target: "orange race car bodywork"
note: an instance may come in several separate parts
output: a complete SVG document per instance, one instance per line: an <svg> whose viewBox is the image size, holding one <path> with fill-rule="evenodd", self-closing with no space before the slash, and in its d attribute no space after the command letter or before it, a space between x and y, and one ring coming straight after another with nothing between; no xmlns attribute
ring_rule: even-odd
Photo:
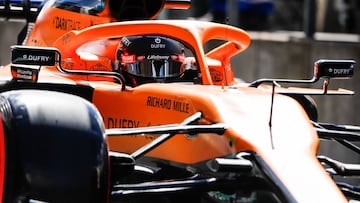
<svg viewBox="0 0 360 203"><path fill-rule="evenodd" d="M13 46L13 51L32 51L33 59L26 58L28 62L41 63L46 60L46 55L36 54L42 51L54 53L56 64L37 67L33 64L30 69L39 68L29 74L29 67L14 62L14 53L12 63L0 69L0 79L12 83L2 91L13 89L42 89L70 93L87 99L99 110L107 130L123 130L130 128L143 128L151 126L171 126L201 112L200 125L224 124L225 131L219 135L215 133L179 133L143 154L137 163L155 166L167 165L194 174L206 174L211 172L204 169L215 158L244 159L240 154L245 153L252 154L256 163L260 165L274 190L279 202L347 202L346 198L316 156L319 145L319 137L307 112L301 104L287 94L301 93L305 91L310 94L318 90L290 89L272 86L260 85L253 86L248 83L239 83L235 80L231 62L233 56L245 50L250 44L250 36L240 28L216 23L185 20L142 20L118 22L109 16L106 9L98 15L86 15L60 8L48 3L39 14L32 31L24 42L24 46ZM201 76L201 84L167 83L151 83L134 87L124 86L124 82L118 75L112 73L112 66L115 56L115 50L121 37L133 35L159 35L174 38L187 46L192 52ZM108 136L109 150L133 155L141 148L157 140L159 136L155 134ZM209 51L204 50L205 44L212 40L219 40L223 43ZM150 18L160 12L156 11ZM339 94L344 92L334 91Z"/></svg>

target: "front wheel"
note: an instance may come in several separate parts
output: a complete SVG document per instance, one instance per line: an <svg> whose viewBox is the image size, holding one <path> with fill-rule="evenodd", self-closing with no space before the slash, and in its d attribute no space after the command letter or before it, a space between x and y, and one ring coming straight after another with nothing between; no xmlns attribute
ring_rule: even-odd
<svg viewBox="0 0 360 203"><path fill-rule="evenodd" d="M0 155L4 162L0 169L0 174L3 178L0 194L1 202L27 202L31 200L36 200L48 202L107 202L109 198L109 175L108 146L102 119L96 108L89 102L77 96L58 92L39 90L15 90L0 94L1 131L0 136L4 149Z"/></svg>

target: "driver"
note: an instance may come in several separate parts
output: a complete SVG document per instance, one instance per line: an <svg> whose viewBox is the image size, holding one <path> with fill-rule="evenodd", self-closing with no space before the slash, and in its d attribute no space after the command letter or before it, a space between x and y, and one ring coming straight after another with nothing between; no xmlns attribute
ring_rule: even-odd
<svg viewBox="0 0 360 203"><path fill-rule="evenodd" d="M185 58L184 49L180 43L171 39L159 36L133 36L129 37L123 37L120 42L116 52L115 71L119 71L125 78L127 82L127 85L134 87L145 83L160 82L167 82L182 81L185 79L184 74L186 67L188 67L185 63Z"/></svg>

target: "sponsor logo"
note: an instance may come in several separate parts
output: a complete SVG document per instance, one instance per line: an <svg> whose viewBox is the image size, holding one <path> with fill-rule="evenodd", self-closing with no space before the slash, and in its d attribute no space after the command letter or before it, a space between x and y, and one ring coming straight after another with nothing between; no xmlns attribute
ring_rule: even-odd
<svg viewBox="0 0 360 203"><path fill-rule="evenodd" d="M159 38L155 38L154 42L156 43L152 43L150 44L151 48L156 49L162 49L166 48L166 45L165 44L161 44L161 39Z"/></svg>
<svg viewBox="0 0 360 203"><path fill-rule="evenodd" d="M351 69L333 69L331 68L330 67L329 72L334 74L337 75L347 75L351 73Z"/></svg>
<svg viewBox="0 0 360 203"><path fill-rule="evenodd" d="M98 63L90 67L89 68L90 71L109 71L109 68L107 66L100 63Z"/></svg>
<svg viewBox="0 0 360 203"><path fill-rule="evenodd" d="M37 81L38 69L34 68L26 68L14 66L11 66L11 73L14 79L26 80Z"/></svg>
<svg viewBox="0 0 360 203"><path fill-rule="evenodd" d="M156 44L157 44L161 43L161 39L157 37L158 38L154 38L156 39L154 40Z"/></svg>
<svg viewBox="0 0 360 203"><path fill-rule="evenodd" d="M189 113L190 111L190 103L189 103L185 101L171 100L171 99L156 97L152 96L148 96L147 98L146 105L150 107L160 108L162 109L171 110L183 113Z"/></svg>
<svg viewBox="0 0 360 203"><path fill-rule="evenodd" d="M221 82L223 79L223 74L219 71L214 68L210 68L210 72L212 80L215 82Z"/></svg>
<svg viewBox="0 0 360 203"><path fill-rule="evenodd" d="M151 60L167 60L171 57L169 56L152 55L148 55L146 59Z"/></svg>
<svg viewBox="0 0 360 203"><path fill-rule="evenodd" d="M107 124L108 128L135 128L139 127L140 123L140 121L136 120L129 119L125 118L118 118L110 117L106 120L108 121Z"/></svg>
<svg viewBox="0 0 360 203"><path fill-rule="evenodd" d="M135 62L135 55L123 55L122 54L121 59L123 63L131 63Z"/></svg>
<svg viewBox="0 0 360 203"><path fill-rule="evenodd" d="M48 56L36 55L26 55L26 54L21 57L16 58L14 61L15 62L29 61L36 62L48 62L52 60L52 57Z"/></svg>
<svg viewBox="0 0 360 203"><path fill-rule="evenodd" d="M124 37L123 37L121 42L123 42L121 43L127 47L130 46L131 42L132 43L128 38Z"/></svg>
<svg viewBox="0 0 360 203"><path fill-rule="evenodd" d="M66 31L71 30L79 30L80 28L80 21L72 20L74 19L69 19L57 16L55 18L54 16L53 23L55 28L58 29Z"/></svg>

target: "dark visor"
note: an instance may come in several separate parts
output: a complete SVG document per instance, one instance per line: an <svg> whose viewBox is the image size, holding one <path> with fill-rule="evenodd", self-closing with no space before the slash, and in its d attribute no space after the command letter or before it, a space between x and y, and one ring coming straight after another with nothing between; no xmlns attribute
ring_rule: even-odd
<svg viewBox="0 0 360 203"><path fill-rule="evenodd" d="M133 75L145 77L160 78L174 77L179 76L182 72L182 62L174 60L173 61L170 57L169 59L148 59L138 60L132 63L127 63L127 67L126 67L128 72Z"/></svg>

